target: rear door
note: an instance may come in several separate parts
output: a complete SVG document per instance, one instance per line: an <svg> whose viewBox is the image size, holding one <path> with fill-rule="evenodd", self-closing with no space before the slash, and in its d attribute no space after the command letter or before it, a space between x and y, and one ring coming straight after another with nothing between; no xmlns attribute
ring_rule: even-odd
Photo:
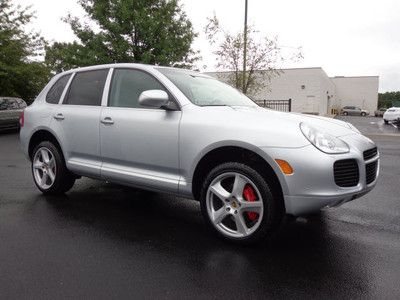
<svg viewBox="0 0 400 300"><path fill-rule="evenodd" d="M0 128L14 128L19 126L18 123L20 114L22 111L19 107L17 102L16 99L5 98L1 98L3 99L0 99Z"/></svg>
<svg viewBox="0 0 400 300"><path fill-rule="evenodd" d="M100 177L100 170L101 162L99 138L99 125L101 108L101 104L105 82L110 69L97 69L99 70L84 71L75 73L70 82L68 89L61 105L56 105L53 111L53 117L52 126L56 131L62 145L68 168L78 174L94 177Z"/></svg>
<svg viewBox="0 0 400 300"><path fill-rule="evenodd" d="M9 106L10 118L13 126L19 127L19 118L22 112L22 110L19 105L19 102L16 100L18 99L9 99Z"/></svg>
<svg viewBox="0 0 400 300"><path fill-rule="evenodd" d="M168 92L162 84L152 75L142 70L132 69L114 69L110 89L107 107L103 107L101 118L100 130L101 150L103 162L102 169L102 176L107 180L165 190L177 192L179 180L179 154L178 149L179 125L181 114L178 105L176 110L170 111L163 109L146 108L139 105L138 98L143 91L156 89ZM175 101L170 94L170 101Z"/></svg>
<svg viewBox="0 0 400 300"><path fill-rule="evenodd" d="M349 106L347 107L348 115L354 115L355 109L355 107L351 106Z"/></svg>

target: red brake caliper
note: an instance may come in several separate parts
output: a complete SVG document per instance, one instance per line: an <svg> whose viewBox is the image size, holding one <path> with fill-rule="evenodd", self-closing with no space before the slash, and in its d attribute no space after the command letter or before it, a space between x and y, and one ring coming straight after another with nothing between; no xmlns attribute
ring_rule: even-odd
<svg viewBox="0 0 400 300"><path fill-rule="evenodd" d="M246 201L254 202L257 198L255 192L253 188L250 184L248 184L244 187L243 192L243 196ZM247 215L251 222L257 219L258 217L258 213L254 212L247 212Z"/></svg>

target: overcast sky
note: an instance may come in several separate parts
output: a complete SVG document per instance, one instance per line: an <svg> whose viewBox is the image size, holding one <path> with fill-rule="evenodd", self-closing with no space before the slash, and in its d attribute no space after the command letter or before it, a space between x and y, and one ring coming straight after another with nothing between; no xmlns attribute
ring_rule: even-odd
<svg viewBox="0 0 400 300"><path fill-rule="evenodd" d="M337 0L333 1L325 0L249 0L248 23L254 25L263 34L271 37L278 36L281 45L289 47L302 47L304 56L302 61L295 63L288 63L282 67L322 67L329 76L341 76L380 75L380 91L400 90L400 36L398 32L400 28L400 0ZM199 33L199 38L195 41L194 48L200 50L203 58L200 66L206 66L205 70L210 71L214 70L215 59L203 33L203 29L206 24L206 18L212 16L214 12L220 20L221 24L232 32L238 32L243 28L244 0L181 0L185 10L193 23L195 31ZM13 0L17 3L24 5L32 5L37 17L34 21L34 27L41 32L46 39L57 41L74 41L74 36L68 24L62 23L61 18L70 12L74 15L83 16L83 12L76 0Z"/></svg>

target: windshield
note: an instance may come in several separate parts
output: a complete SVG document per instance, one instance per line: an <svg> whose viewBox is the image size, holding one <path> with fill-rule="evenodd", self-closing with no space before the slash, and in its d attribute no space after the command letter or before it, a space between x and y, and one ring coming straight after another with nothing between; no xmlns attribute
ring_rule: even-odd
<svg viewBox="0 0 400 300"><path fill-rule="evenodd" d="M257 106L252 100L234 88L215 79L198 73L186 70L181 70L166 68L158 68L156 69L164 75L175 84L186 97L193 103L200 106Z"/></svg>

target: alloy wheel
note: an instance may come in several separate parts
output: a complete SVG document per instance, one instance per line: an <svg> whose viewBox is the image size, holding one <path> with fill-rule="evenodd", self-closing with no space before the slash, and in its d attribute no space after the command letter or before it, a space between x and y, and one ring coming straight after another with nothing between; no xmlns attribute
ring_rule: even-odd
<svg viewBox="0 0 400 300"><path fill-rule="evenodd" d="M244 175L236 172L227 172L216 177L211 183L208 188L206 198L206 205L208 214L213 226L223 234L231 237L238 238L246 237L255 232L260 225L264 214L264 204L260 192L254 182Z"/></svg>
<svg viewBox="0 0 400 300"><path fill-rule="evenodd" d="M55 180L56 176L56 165L55 158L53 154L49 149L45 147L40 147L36 152L34 156L32 165L34 177L35 181L39 187L45 190L50 188L53 184Z"/></svg>

